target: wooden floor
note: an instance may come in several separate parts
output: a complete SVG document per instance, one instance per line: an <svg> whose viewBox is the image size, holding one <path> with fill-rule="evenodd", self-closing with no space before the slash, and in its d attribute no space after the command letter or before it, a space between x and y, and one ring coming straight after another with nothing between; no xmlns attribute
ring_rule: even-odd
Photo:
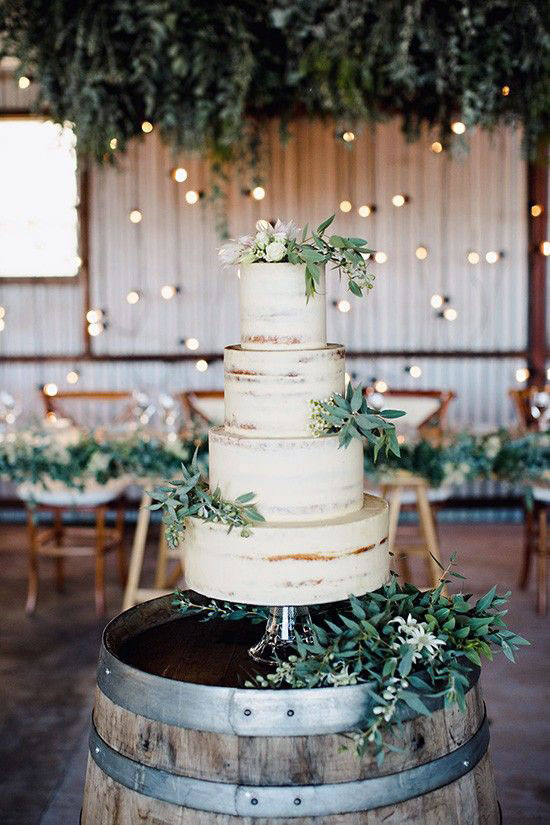
<svg viewBox="0 0 550 825"><path fill-rule="evenodd" d="M77 825L81 800L87 737L101 629L105 620L97 620L93 610L92 571L89 560L73 561L68 569L67 593L59 595L52 586L52 573L45 562L37 614L29 619L23 613L25 589L25 537L23 528L0 526L0 609L0 825ZM476 594L497 582L504 588L514 590L509 617L512 628L531 640L533 646L525 650L516 666L500 656L487 667L482 681L491 724L492 752L504 825L531 825L550 822L550 618L535 615L533 586L523 594L515 586L522 527L505 524L441 525L444 558L458 551L461 571L468 577ZM113 558L109 562L108 604L110 616L118 611L121 600Z"/></svg>

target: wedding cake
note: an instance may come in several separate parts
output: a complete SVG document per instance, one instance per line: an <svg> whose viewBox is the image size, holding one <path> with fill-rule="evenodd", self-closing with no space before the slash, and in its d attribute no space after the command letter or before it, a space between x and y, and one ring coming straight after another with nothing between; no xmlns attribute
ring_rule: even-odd
<svg viewBox="0 0 550 825"><path fill-rule="evenodd" d="M241 264L239 273L241 344L226 347L224 354L225 425L209 431L209 473L211 490L219 488L225 499L233 500L245 491L254 491L258 510L266 521L253 525L250 536L243 537L238 530L228 531L227 525L190 517L183 541L185 575L188 588L217 599L261 605L308 605L337 601L378 588L388 579L389 569L387 502L363 493L363 445L354 438L346 449L340 446L338 435L313 436L310 427L311 401L326 399L345 389L344 347L326 342L326 305L323 266L314 292L307 301L304 291L305 265L284 262L264 263Z"/></svg>

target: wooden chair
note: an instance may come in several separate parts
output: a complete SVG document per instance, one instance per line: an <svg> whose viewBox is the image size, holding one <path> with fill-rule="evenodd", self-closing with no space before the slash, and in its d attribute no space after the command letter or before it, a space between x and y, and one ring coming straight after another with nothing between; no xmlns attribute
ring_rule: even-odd
<svg viewBox="0 0 550 825"><path fill-rule="evenodd" d="M126 579L126 560L124 546L124 512L120 505L117 511L115 528L109 528L105 526L106 506L78 507L79 511L92 511L95 515L95 527L66 527L63 523L63 513L67 508L48 505L27 505L27 519L29 542L28 588L26 606L26 612L30 614L36 610L39 584L39 560L44 557L54 558L57 589L61 592L64 588L64 558L95 557L95 603L97 615L105 613L105 554L113 549L117 552L118 568L121 586L124 587ZM40 528L37 523L37 514L41 511L51 512L53 519L53 527Z"/></svg>
<svg viewBox="0 0 550 825"><path fill-rule="evenodd" d="M179 393L177 396L182 406L184 416L185 426L188 432L192 433L197 426L201 429L224 424L224 403L223 405L224 394L223 390L195 390Z"/></svg>
<svg viewBox="0 0 550 825"><path fill-rule="evenodd" d="M26 611L31 614L36 608L39 584L39 560L43 557L49 557L55 560L57 590L62 590L64 585L64 559L90 556L95 558L95 602L97 614L102 614L105 610L105 554L114 549L117 553L119 577L123 588L126 581L126 562L124 542L124 510L118 492L112 498L101 496L97 504L83 503L84 499L79 500L79 495L67 495L67 503L27 503L27 520L29 544L29 569ZM58 391L54 397L41 390L46 415L66 418L76 425L78 421L57 404L59 399L113 402L132 398L132 392L74 391ZM68 512L94 512L94 527L67 527L63 521L63 513ZM36 520L39 512L50 512L54 527L41 529ZM116 507L115 525L111 529L105 525L107 505Z"/></svg>
<svg viewBox="0 0 550 825"><path fill-rule="evenodd" d="M424 559L427 569L430 586L437 587L441 574L441 557L434 513L439 504L449 496L449 489L431 489L424 479L407 472L399 472L383 480L380 485L380 494L389 502L389 547L400 567L405 581L410 581L409 557L415 555ZM365 392L370 402L379 401L376 406L406 410L407 431L436 443L442 442L449 404L455 396L454 392L434 390L403 390L393 389L380 394L370 386ZM417 510L421 542L413 545L397 543L397 529L401 512L404 508ZM375 394L382 395L383 399L375 399Z"/></svg>
<svg viewBox="0 0 550 825"><path fill-rule="evenodd" d="M530 579L533 557L537 557L537 611L545 616L548 606L548 565L547 558L549 553L548 538L548 518L550 511L550 487L541 483L531 487L533 499L531 506L524 505L524 543L518 581L519 589L526 589ZM510 390L509 395L514 403L518 419L519 430L523 433L542 431L548 428L547 412L550 407L550 385L546 384L519 389Z"/></svg>

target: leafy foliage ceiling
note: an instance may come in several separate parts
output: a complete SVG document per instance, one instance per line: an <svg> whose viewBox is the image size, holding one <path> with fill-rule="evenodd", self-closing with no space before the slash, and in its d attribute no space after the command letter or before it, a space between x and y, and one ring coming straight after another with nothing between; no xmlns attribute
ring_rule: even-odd
<svg viewBox="0 0 550 825"><path fill-rule="evenodd" d="M267 116L279 116L285 123L297 114L332 117L343 128L400 113L407 135L414 138L423 123L438 127L448 139L451 120L458 117L468 126L492 127L501 121L523 124L529 150L550 133L550 3L546 0L266 0L262 2L177 0L0 0L0 53L20 58L21 72L40 81L40 106L47 106L54 119L74 121L80 146L101 158L110 152L110 140L116 136L120 150L131 137L141 134L142 121L151 121L169 144L196 149L219 160L232 160L253 142L254 126Z"/></svg>

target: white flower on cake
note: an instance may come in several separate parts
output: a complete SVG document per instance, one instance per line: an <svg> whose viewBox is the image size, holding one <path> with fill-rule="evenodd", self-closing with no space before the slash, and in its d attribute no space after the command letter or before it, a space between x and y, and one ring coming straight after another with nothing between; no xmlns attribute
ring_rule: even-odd
<svg viewBox="0 0 550 825"><path fill-rule="evenodd" d="M367 257L373 251L367 248L367 241L360 238L349 238L336 235L325 236L325 232L334 219L334 215L321 223L317 229L309 234L307 225L302 231L293 221L277 220L274 225L263 218L256 223L256 234L242 236L227 242L219 250L220 261L226 266L256 263L286 263L303 266L305 270L305 293L308 298L315 294L323 266L328 262L337 270L340 276L346 278L349 290L356 296L361 297L363 290L368 290L373 287L374 274L367 272Z"/></svg>

